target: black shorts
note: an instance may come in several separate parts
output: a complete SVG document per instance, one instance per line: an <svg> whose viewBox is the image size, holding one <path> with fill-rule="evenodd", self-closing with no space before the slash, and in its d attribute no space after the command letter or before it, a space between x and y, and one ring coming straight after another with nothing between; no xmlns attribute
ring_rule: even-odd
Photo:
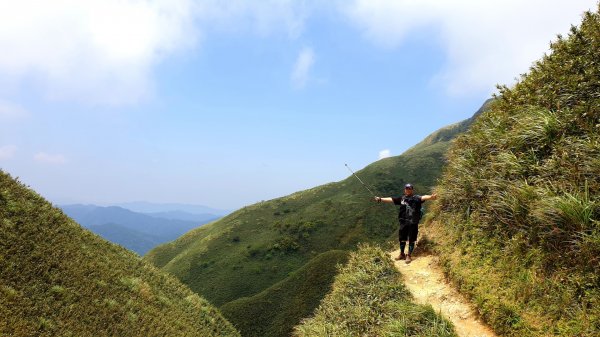
<svg viewBox="0 0 600 337"><path fill-rule="evenodd" d="M410 225L406 224L408 225L400 225L399 234L399 241L403 241L416 242L418 233L418 224Z"/></svg>

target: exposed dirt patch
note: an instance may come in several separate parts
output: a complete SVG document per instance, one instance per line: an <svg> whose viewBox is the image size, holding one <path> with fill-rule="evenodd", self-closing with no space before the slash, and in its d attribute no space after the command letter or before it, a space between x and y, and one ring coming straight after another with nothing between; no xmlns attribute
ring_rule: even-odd
<svg viewBox="0 0 600 337"><path fill-rule="evenodd" d="M405 284L412 294L417 302L423 304L431 304L434 309L452 322L458 335L465 337L488 337L497 336L492 330L479 319L468 300L454 289L451 283L447 282L435 256L426 254L413 256L413 260L410 264L406 264L405 261L395 261L395 265L404 277ZM399 250L390 253L392 258L398 257Z"/></svg>

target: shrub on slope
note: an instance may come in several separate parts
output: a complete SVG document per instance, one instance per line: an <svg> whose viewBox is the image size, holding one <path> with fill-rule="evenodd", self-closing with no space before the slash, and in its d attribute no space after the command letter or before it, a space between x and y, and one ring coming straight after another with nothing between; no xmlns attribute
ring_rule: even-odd
<svg viewBox="0 0 600 337"><path fill-rule="evenodd" d="M174 279L139 259L135 254L106 241L84 229L34 192L14 180L4 172L0 172L0 336L222 336L239 336L238 332L221 315L215 308Z"/></svg>
<svg viewBox="0 0 600 337"><path fill-rule="evenodd" d="M448 166L439 187L441 196L435 213L433 230L450 276L478 303L480 311L499 333L511 336L535 335L596 336L600 328L600 119L600 14L587 12L580 27L573 27L569 36L552 44L552 53L536 63L514 88L502 87L498 98L465 135L459 137L450 152Z"/></svg>
<svg viewBox="0 0 600 337"><path fill-rule="evenodd" d="M432 307L419 305L412 303L410 294L403 284L400 273L396 270L388 255L380 248L373 246L362 245L357 252L351 253L349 263L342 268L336 277L333 286L333 291L326 296L312 318L307 319L295 329L294 336L359 336L363 337L376 336L407 336L432 337L455 336L451 323L436 314Z"/></svg>
<svg viewBox="0 0 600 337"><path fill-rule="evenodd" d="M294 272L287 278L277 283L256 295L239 299L228 303L221 307L221 313L246 337L254 336L259 337L290 336L294 327L304 318L310 316L321 300L330 290L339 264L346 263L348 254L346 251L334 250L323 253L312 259L298 270Z"/></svg>

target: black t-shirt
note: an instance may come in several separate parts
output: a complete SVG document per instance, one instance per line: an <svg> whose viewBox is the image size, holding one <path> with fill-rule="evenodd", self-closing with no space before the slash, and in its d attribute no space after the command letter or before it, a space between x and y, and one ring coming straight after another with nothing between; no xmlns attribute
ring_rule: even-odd
<svg viewBox="0 0 600 337"><path fill-rule="evenodd" d="M421 215L421 207L423 202L420 195L413 195L409 196L403 195L405 196L391 198L393 199L395 205L400 205L398 218L401 224L416 224L420 221Z"/></svg>

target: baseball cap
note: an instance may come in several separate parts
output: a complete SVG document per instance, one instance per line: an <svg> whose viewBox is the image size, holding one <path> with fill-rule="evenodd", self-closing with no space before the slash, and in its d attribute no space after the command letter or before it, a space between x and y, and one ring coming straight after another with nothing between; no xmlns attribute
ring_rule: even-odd
<svg viewBox="0 0 600 337"><path fill-rule="evenodd" d="M413 189L413 185L412 185L409 183L405 185L404 188L407 189Z"/></svg>

